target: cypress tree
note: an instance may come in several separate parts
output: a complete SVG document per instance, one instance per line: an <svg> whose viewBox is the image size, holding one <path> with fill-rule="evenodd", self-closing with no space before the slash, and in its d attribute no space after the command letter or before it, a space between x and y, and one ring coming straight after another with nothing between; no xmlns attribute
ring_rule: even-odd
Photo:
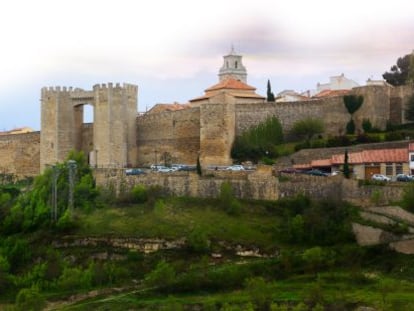
<svg viewBox="0 0 414 311"><path fill-rule="evenodd" d="M343 173L345 177L345 178L349 179L350 177L350 170L348 160L348 152L346 148L344 158Z"/></svg>
<svg viewBox="0 0 414 311"><path fill-rule="evenodd" d="M273 92L271 91L271 87L270 80L268 80L267 85L267 101L270 102L275 102L275 98Z"/></svg>

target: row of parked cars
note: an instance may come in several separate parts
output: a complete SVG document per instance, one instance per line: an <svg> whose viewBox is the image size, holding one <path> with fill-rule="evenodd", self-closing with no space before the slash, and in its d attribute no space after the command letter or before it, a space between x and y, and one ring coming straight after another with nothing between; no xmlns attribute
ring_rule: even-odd
<svg viewBox="0 0 414 311"><path fill-rule="evenodd" d="M298 174L303 174L315 176L324 176L324 177L336 175L340 173L339 171L336 171L332 173L329 173L318 169L304 170L300 170L293 168L287 168L279 171L279 173Z"/></svg>
<svg viewBox="0 0 414 311"><path fill-rule="evenodd" d="M173 164L169 167L161 165L151 165L149 170L148 169L140 168L136 168L126 169L125 172L126 175L140 175L148 173L150 171L155 172L165 173L177 171L194 171L196 170L196 166L180 164Z"/></svg>
<svg viewBox="0 0 414 311"><path fill-rule="evenodd" d="M414 177L413 175L403 174L397 174L395 178L396 181L405 182L407 182L414 181ZM373 174L371 177L372 180L379 181L384 181L389 182L387 181L392 181L392 178L388 176L381 174Z"/></svg>

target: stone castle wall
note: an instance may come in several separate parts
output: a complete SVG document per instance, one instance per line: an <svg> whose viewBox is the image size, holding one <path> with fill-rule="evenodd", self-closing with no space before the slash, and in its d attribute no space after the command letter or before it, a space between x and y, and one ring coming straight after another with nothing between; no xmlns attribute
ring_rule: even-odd
<svg viewBox="0 0 414 311"><path fill-rule="evenodd" d="M202 104L200 108L200 157L202 166L213 165L229 165L233 163L230 155L231 149L235 135L235 107L230 98L226 103L214 103Z"/></svg>
<svg viewBox="0 0 414 311"><path fill-rule="evenodd" d="M126 175L124 170L120 169L98 169L94 171L97 184L108 189L113 189L117 195L123 192L128 192L132 189L134 185L141 184L147 187L152 186L159 186L170 195L209 198L215 198L219 196L221 185L225 182L229 182L232 187L234 195L239 198L265 200L278 200L278 181L276 177L272 176L270 170L259 170L251 173L241 172L213 172L207 176L199 176L194 172L176 172L168 174L153 172L143 175Z"/></svg>
<svg viewBox="0 0 414 311"><path fill-rule="evenodd" d="M284 133L288 133L294 123L308 117L320 119L324 122L326 135L341 135L345 134L346 125L350 119L350 115L347 111L343 102L343 96L338 96L328 98L314 99L306 101L256 104L258 103L236 105L236 135L240 135L243 131L264 121L271 116L275 116L280 120ZM385 128L390 115L390 88L381 86L367 86L352 89L352 94L364 96L364 102L360 109L354 115L354 120L356 124L357 131L361 129L363 119L369 119L374 127Z"/></svg>
<svg viewBox="0 0 414 311"><path fill-rule="evenodd" d="M230 152L234 137L250 127L264 121L270 116L277 116L281 123L286 134L295 122L306 117L320 118L324 121L327 135L343 135L350 116L344 105L342 96L297 102L271 103L235 103L231 96L222 97L223 102L204 104L197 107L177 111L148 114L136 117L136 107L137 87L129 84L119 85L95 85L91 91L68 88L42 88L42 132L34 135L40 136L40 145L34 137L33 144L23 144L18 147L21 153L38 154L33 148L40 147L40 167L64 160L71 149L83 150L93 166L105 167L114 166L144 166L163 162L162 157L167 153L171 163L195 164L199 154L203 165L225 165L231 163ZM368 86L354 88L351 93L364 96L364 103L354 116L357 130L361 128L362 120L369 119L374 127L385 128L388 120L396 124L406 122L404 115L404 108L414 91L414 84L400 87ZM21 157L12 153L2 156L9 159L1 165L7 171L16 172ZM94 117L95 121L93 125L82 125L83 104L90 104L94 106ZM34 156L31 167L24 166L28 174L39 171L39 164Z"/></svg>
<svg viewBox="0 0 414 311"><path fill-rule="evenodd" d="M147 166L157 163L163 163L163 154L168 153L171 157L171 163L196 164L198 153L200 149L200 108L192 108L169 112L164 112L151 114L147 114L140 116L136 119L137 129L137 138L136 142L138 150L138 166Z"/></svg>
<svg viewBox="0 0 414 311"><path fill-rule="evenodd" d="M2 135L0 137L0 174L10 174L15 176L18 178L30 177L38 175L40 170L40 132L33 132L24 134Z"/></svg>
<svg viewBox="0 0 414 311"><path fill-rule="evenodd" d="M52 165L57 162L61 162L65 160L71 149L82 150L89 142L83 142L83 105L88 104L92 105L94 109L93 138L93 146L88 146L85 151L93 153L90 164L101 166L113 166L123 167L136 164L136 136L137 86L129 84L109 84L94 85L93 90L87 91L80 89L54 87L42 88L41 93L41 137L40 164L41 170L47 165Z"/></svg>

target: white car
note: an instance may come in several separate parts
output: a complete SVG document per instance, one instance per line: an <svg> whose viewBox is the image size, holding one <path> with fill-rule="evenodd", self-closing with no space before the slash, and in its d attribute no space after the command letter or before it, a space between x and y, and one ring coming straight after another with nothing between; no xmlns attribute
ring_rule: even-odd
<svg viewBox="0 0 414 311"><path fill-rule="evenodd" d="M237 171L243 171L245 170L243 166L241 165L234 165L227 167L226 170Z"/></svg>
<svg viewBox="0 0 414 311"><path fill-rule="evenodd" d="M377 181L391 181L391 178L388 177L384 175L380 174L375 174L373 175L372 175L371 179Z"/></svg>

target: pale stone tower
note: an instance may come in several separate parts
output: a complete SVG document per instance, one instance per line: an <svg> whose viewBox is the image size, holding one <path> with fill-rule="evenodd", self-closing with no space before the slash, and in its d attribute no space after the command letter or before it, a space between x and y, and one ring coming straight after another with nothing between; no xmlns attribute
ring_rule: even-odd
<svg viewBox="0 0 414 311"><path fill-rule="evenodd" d="M235 51L233 45L229 54L223 57L224 61L223 65L219 71L219 81L222 81L231 78L242 81L242 82L247 83L247 72L245 68L242 63L242 55L237 55Z"/></svg>
<svg viewBox="0 0 414 311"><path fill-rule="evenodd" d="M81 89L63 88L42 88L41 95L41 127L40 156L41 172L48 165L52 165L65 160L70 150L83 150L89 158L89 162L92 166L105 167L124 167L137 164L136 143L137 86L129 84L110 84L95 85L92 90L86 91ZM83 115L83 107L86 103L92 105L94 110L93 137L87 145L83 140L87 139L84 134Z"/></svg>

